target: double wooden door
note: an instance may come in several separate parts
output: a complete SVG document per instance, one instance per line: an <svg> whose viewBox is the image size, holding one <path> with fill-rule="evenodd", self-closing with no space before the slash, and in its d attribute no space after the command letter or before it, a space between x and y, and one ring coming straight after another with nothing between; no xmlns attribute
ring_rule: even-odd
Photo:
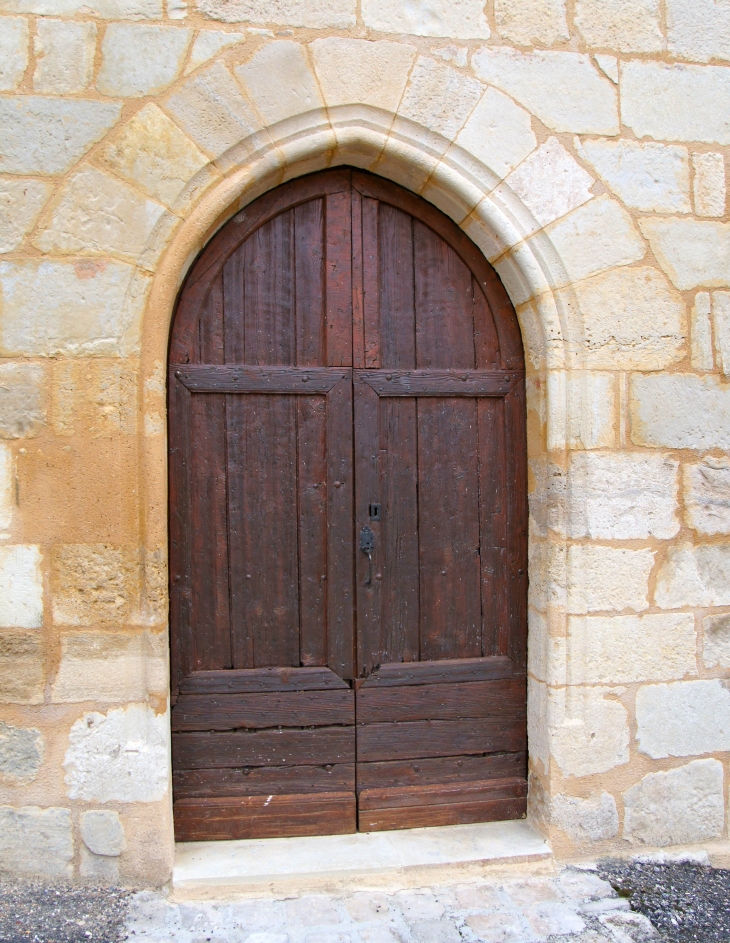
<svg viewBox="0 0 730 943"><path fill-rule="evenodd" d="M391 183L359 171L340 169L300 178L265 195L229 221L202 252L182 290L172 332L169 363L171 643L174 816L178 841L346 832L471 822L521 817L526 804L526 467L523 354L516 315L496 274L465 235L433 206Z"/></svg>

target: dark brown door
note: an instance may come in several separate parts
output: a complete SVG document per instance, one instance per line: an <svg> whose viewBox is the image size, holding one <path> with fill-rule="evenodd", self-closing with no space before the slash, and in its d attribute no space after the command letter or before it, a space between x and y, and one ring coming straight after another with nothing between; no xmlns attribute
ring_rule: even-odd
<svg viewBox="0 0 730 943"><path fill-rule="evenodd" d="M224 226L197 260L181 294L171 341L169 378L173 773L176 836L185 840L327 833L441 824L519 817L524 814L526 790L525 661L526 617L526 493L523 359L517 318L495 273L458 227L424 201L376 177L345 169L304 177L265 195Z"/></svg>

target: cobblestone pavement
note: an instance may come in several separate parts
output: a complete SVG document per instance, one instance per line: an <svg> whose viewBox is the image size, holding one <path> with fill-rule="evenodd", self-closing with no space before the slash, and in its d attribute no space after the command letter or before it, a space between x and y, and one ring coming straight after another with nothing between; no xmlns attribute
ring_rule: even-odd
<svg viewBox="0 0 730 943"><path fill-rule="evenodd" d="M133 899L127 923L129 941L136 943L473 943L561 943L659 943L660 937L646 918L630 910L630 904L594 873L568 868L554 876L507 880L486 879L460 884L443 884L388 893L380 891L358 891L304 895L283 899L250 899L233 902L170 902L158 894L141 893Z"/></svg>

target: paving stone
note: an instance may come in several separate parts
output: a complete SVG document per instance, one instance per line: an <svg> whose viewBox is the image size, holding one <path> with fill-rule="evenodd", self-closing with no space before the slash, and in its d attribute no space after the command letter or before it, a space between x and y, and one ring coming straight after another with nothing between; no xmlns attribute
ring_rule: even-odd
<svg viewBox="0 0 730 943"><path fill-rule="evenodd" d="M410 920L425 919L439 919L444 913L444 906L431 892L401 891L396 894L395 898L405 917Z"/></svg>
<svg viewBox="0 0 730 943"><path fill-rule="evenodd" d="M317 926L325 924L338 924L342 922L342 918L338 910L329 898L322 896L307 896L287 903L287 918L293 925L310 926Z"/></svg>
<svg viewBox="0 0 730 943"><path fill-rule="evenodd" d="M526 929L525 921L515 914L495 913L467 916L465 923L481 943L526 943L532 935Z"/></svg>
<svg viewBox="0 0 730 943"><path fill-rule="evenodd" d="M573 909L562 903L550 901L538 904L527 909L526 915L534 932L540 936L573 934L581 932L585 927L584 921L577 915Z"/></svg>
<svg viewBox="0 0 730 943"><path fill-rule="evenodd" d="M373 892L368 893L360 892L345 900L345 906L352 919L358 922L379 921L386 921L390 918L389 901L393 899L383 893Z"/></svg>

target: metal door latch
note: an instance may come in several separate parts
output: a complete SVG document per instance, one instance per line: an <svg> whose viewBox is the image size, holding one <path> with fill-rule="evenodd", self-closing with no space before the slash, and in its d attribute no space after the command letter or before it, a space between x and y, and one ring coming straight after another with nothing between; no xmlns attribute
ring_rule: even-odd
<svg viewBox="0 0 730 943"><path fill-rule="evenodd" d="M371 528L367 525L361 529L359 545L360 551L367 555L368 559L368 574L364 585L369 586L372 584L372 555L375 545L375 536Z"/></svg>

